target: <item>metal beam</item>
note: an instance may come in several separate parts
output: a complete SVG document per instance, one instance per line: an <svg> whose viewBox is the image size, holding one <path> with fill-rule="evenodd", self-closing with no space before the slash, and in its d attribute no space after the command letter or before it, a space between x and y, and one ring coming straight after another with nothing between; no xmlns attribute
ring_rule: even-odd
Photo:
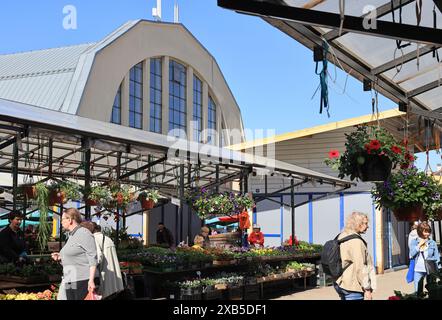
<svg viewBox="0 0 442 320"><path fill-rule="evenodd" d="M91 173L90 169L91 163L91 151L89 147L88 149L84 151L84 164L83 162L84 168L85 181L84 179L86 193L84 195L84 200L86 204L85 211L85 215L86 219L91 219L91 208L87 200L90 192L91 180Z"/></svg>
<svg viewBox="0 0 442 320"><path fill-rule="evenodd" d="M307 25L328 28L340 28L341 21L339 14L287 6L254 0L218 0L218 5L224 8L234 10L245 14L262 16L294 21ZM401 24L377 20L377 29L366 29L363 24L364 18L345 15L342 31L352 32L366 35L377 36L393 39L442 46L442 30L425 27Z"/></svg>
<svg viewBox="0 0 442 320"><path fill-rule="evenodd" d="M407 95L410 98L412 98L419 95L437 88L441 85L442 81L442 80L437 80L432 82L415 89L408 92Z"/></svg>
<svg viewBox="0 0 442 320"><path fill-rule="evenodd" d="M167 160L167 156L164 157L159 159L142 166L136 169L121 175L120 179L124 179L139 172L147 169L151 167L161 163Z"/></svg>
<svg viewBox="0 0 442 320"><path fill-rule="evenodd" d="M13 210L17 210L17 204L18 184L18 160L19 152L17 144L17 142L15 142L13 146L13 167L12 171L13 181Z"/></svg>
<svg viewBox="0 0 442 320"><path fill-rule="evenodd" d="M392 9L391 2L389 2L377 8L376 7L377 18L380 18L392 12L391 7ZM340 36L339 34L339 30L333 30L323 35L323 37L328 41L331 41L343 36L349 32L342 32ZM393 5L394 9L398 9L401 7L405 6L410 3L416 1L414 0L394 0ZM367 17L370 13L365 14L361 15L361 19Z"/></svg>
<svg viewBox="0 0 442 320"><path fill-rule="evenodd" d="M292 243L293 248L295 245L295 202L294 183L294 179L291 179L291 227Z"/></svg>
<svg viewBox="0 0 442 320"><path fill-rule="evenodd" d="M427 45L419 49L419 52L416 50L408 53L403 56L399 56L399 57L386 63L372 69L371 73L374 75L378 75L390 70L394 69L396 67L401 66L401 64L406 64L406 63L416 59L418 56L421 57L430 53L435 49L435 46L431 45Z"/></svg>
<svg viewBox="0 0 442 320"><path fill-rule="evenodd" d="M260 196L254 199L255 203L259 202L263 200L267 197L271 197L276 195L282 192L292 188L291 184L290 186L286 187L283 188L273 192L269 194L268 195L266 190L266 196ZM294 185L295 187L300 185L309 181L309 179L304 179L303 181L298 183Z"/></svg>

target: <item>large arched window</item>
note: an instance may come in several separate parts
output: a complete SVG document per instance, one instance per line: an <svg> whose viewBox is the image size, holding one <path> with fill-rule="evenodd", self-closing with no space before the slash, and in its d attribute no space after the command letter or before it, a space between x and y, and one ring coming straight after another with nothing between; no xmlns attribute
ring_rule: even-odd
<svg viewBox="0 0 442 320"><path fill-rule="evenodd" d="M193 130L193 140L199 142L201 141L201 133L203 126L202 103L202 81L198 77L194 75L193 82L193 121L194 125Z"/></svg>
<svg viewBox="0 0 442 320"><path fill-rule="evenodd" d="M115 124L121 124L121 84L120 86L115 97L113 106L112 111L111 122Z"/></svg>
<svg viewBox="0 0 442 320"><path fill-rule="evenodd" d="M216 128L217 130L216 121L217 123L216 114L216 105L213 100L211 96L209 94L208 113L208 128L209 130L207 142L211 144L215 144L216 142Z"/></svg>
<svg viewBox="0 0 442 320"><path fill-rule="evenodd" d="M150 132L162 133L162 62L161 58L151 58L150 61Z"/></svg>
<svg viewBox="0 0 442 320"><path fill-rule="evenodd" d="M130 74L129 111L129 126L135 128L142 129L143 111L143 64L139 63L130 70Z"/></svg>
<svg viewBox="0 0 442 320"><path fill-rule="evenodd" d="M185 137L187 125L186 124L187 119L186 118L186 67L179 63L171 59L169 69L169 130L179 129L183 130L178 134L175 133L176 136Z"/></svg>

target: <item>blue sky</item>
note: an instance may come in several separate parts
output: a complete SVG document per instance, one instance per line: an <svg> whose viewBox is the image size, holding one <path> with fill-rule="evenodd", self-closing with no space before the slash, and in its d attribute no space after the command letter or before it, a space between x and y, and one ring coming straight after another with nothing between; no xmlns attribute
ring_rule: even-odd
<svg viewBox="0 0 442 320"><path fill-rule="evenodd" d="M342 94L346 74L337 68L337 85L330 84L331 118L327 117L326 113L319 115L319 93L311 99L319 83L311 51L268 24L259 18L240 14L217 7L216 0L178 0L180 7L180 20L211 53L216 59L241 109L245 128L254 129L274 129L277 134L287 132L371 113L371 92L363 92L361 83L349 76L346 93ZM13 1L2 1L0 13L0 54L64 46L98 41L128 20L139 19L152 19L152 9L156 4L156 0L42 0L36 1L17 0ZM63 8L67 5L73 5L77 8L78 30L64 30L63 25ZM173 21L173 8L174 0L163 0L163 21ZM381 111L397 107L389 100L381 97L379 107ZM425 167L426 158L424 154L419 154L418 167ZM437 163L441 162L440 156L432 155L431 165L434 170ZM335 68L331 64L329 70L334 76Z"/></svg>

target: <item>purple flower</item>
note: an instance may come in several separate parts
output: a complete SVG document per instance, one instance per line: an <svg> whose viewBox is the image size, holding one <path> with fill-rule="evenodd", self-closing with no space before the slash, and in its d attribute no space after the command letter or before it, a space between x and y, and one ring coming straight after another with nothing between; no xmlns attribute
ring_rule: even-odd
<svg viewBox="0 0 442 320"><path fill-rule="evenodd" d="M420 184L424 187L427 187L428 186L428 182L426 181L424 181Z"/></svg>
<svg viewBox="0 0 442 320"><path fill-rule="evenodd" d="M398 184L399 187L402 187L403 186L403 182L401 181L399 181Z"/></svg>

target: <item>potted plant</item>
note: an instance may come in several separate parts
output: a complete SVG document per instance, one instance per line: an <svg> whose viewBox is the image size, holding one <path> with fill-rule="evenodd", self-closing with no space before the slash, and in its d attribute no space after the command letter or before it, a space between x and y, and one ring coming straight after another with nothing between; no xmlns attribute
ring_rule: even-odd
<svg viewBox="0 0 442 320"><path fill-rule="evenodd" d="M405 169L391 175L389 179L382 183L377 183L372 193L378 208L383 207L392 209L398 221L415 221L424 219L424 211L428 219L432 219L442 206L441 192L441 188L437 181L432 177L423 172L419 172L415 166L409 169Z"/></svg>
<svg viewBox="0 0 442 320"><path fill-rule="evenodd" d="M103 204L107 209L112 209L116 208L121 209L125 209L129 203L133 200L133 197L130 191L130 187L121 185L117 181L113 181L109 183L109 190L111 194L111 198L109 198L107 202Z"/></svg>
<svg viewBox="0 0 442 320"><path fill-rule="evenodd" d="M48 187L49 193L49 205L53 205L66 203L69 200L81 200L82 196L79 185L78 184L68 180L63 180L59 182L54 180Z"/></svg>
<svg viewBox="0 0 442 320"><path fill-rule="evenodd" d="M339 172L339 177L342 178L349 175L351 180L358 178L363 181L384 181L389 177L392 168L399 164L403 167L407 166L415 159L406 149L406 142L399 144L390 132L383 128L374 126L359 126L356 131L349 134L345 134L347 140L345 144L346 150L341 156L337 150L332 150L329 154L329 158L325 160L326 164Z"/></svg>
<svg viewBox="0 0 442 320"><path fill-rule="evenodd" d="M86 203L90 206L94 206L106 203L110 201L111 199L111 194L109 189L105 186L100 185L96 185L91 187L87 195Z"/></svg>
<svg viewBox="0 0 442 320"><path fill-rule="evenodd" d="M36 184L36 194L37 206L40 215L39 220L39 224L37 240L40 251L43 252L46 250L47 244L52 230L50 225L48 222L48 197L49 191L45 184L40 182Z"/></svg>
<svg viewBox="0 0 442 320"><path fill-rule="evenodd" d="M178 284L181 292L181 296L199 296L201 299L201 281L199 280L186 280L188 281L180 282Z"/></svg>
<svg viewBox="0 0 442 320"><path fill-rule="evenodd" d="M148 210L152 209L159 199L159 192L156 190L150 190L142 192L141 192L138 196L137 200L140 201L141 205L144 210Z"/></svg>

